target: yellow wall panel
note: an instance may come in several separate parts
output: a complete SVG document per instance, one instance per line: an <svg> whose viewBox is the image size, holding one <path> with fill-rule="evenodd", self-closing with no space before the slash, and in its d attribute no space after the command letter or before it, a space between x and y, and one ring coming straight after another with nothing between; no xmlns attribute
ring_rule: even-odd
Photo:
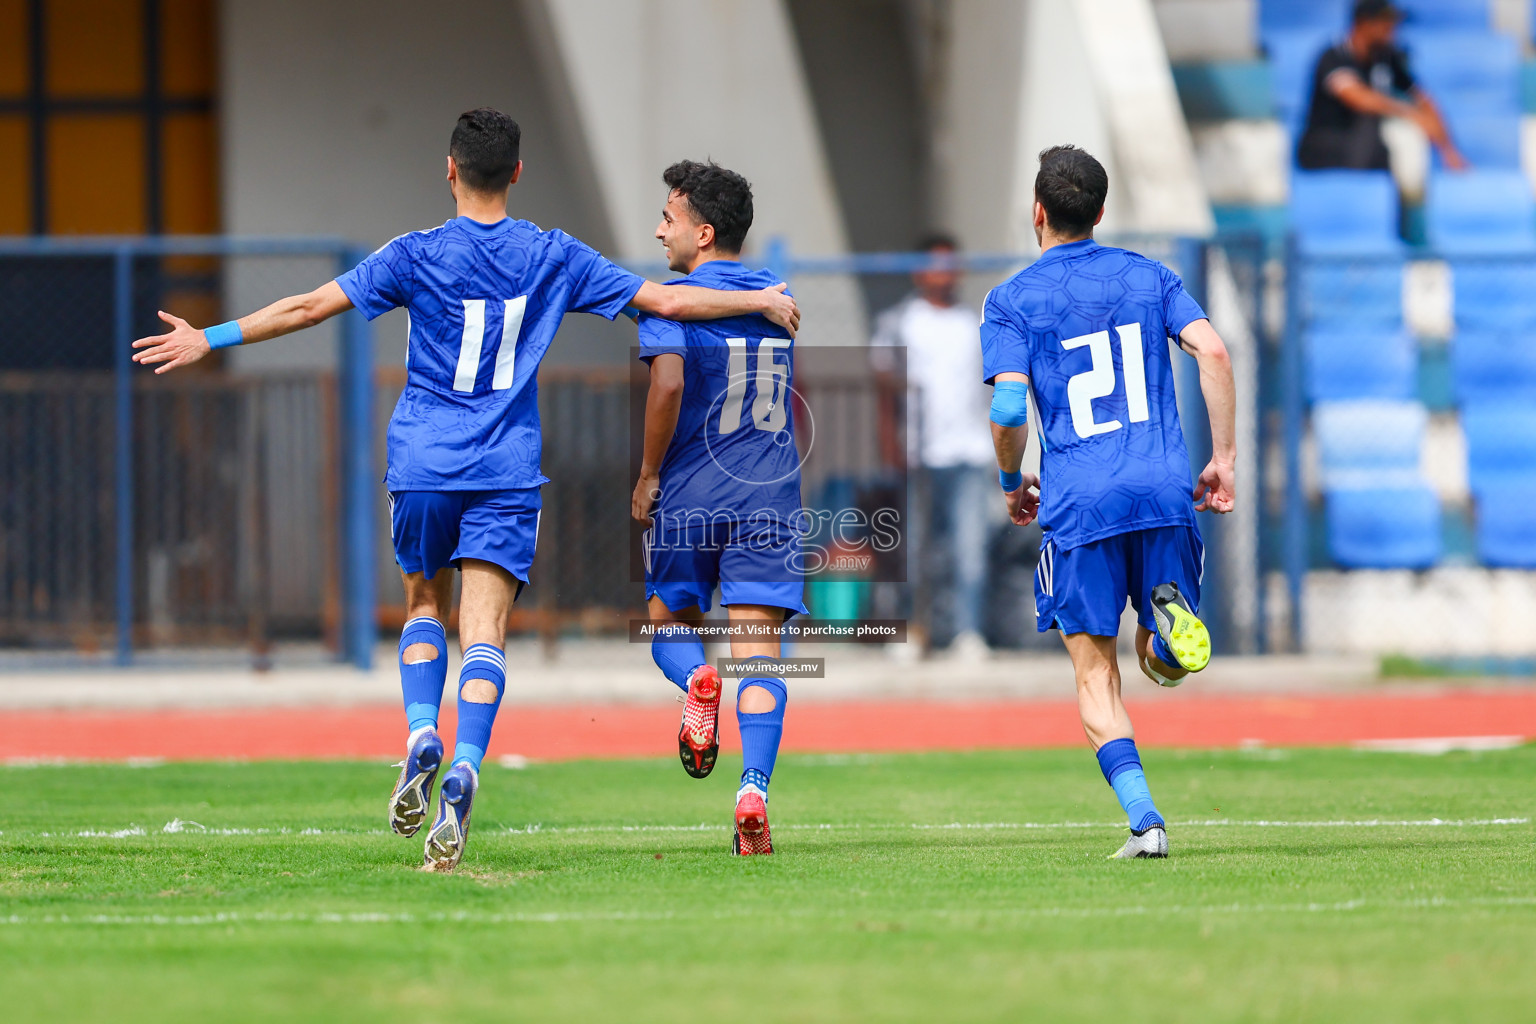
<svg viewBox="0 0 1536 1024"><path fill-rule="evenodd" d="M25 234L31 230L30 145L29 123L26 118L14 116L0 116L0 234Z"/></svg>
<svg viewBox="0 0 1536 1024"><path fill-rule="evenodd" d="M162 206L165 232L176 234L201 234L217 232L220 220L217 183L216 136L214 121L212 115L176 115L165 118L162 135L163 177Z"/></svg>
<svg viewBox="0 0 1536 1024"><path fill-rule="evenodd" d="M205 96L214 93L216 38L213 4L210 0L161 0L161 72L163 93L169 97Z"/></svg>
<svg viewBox="0 0 1536 1024"><path fill-rule="evenodd" d="M143 13L141 0L45 0L46 72L48 93L59 96L120 96L138 94L144 88L142 27Z"/></svg>
<svg viewBox="0 0 1536 1024"><path fill-rule="evenodd" d="M0 96L13 97L22 95L29 91L30 63L29 58L29 24L27 0L0 0Z"/></svg>
<svg viewBox="0 0 1536 1024"><path fill-rule="evenodd" d="M47 145L48 181L48 220L51 234L132 234L146 231L144 121L134 115L60 115L50 120Z"/></svg>

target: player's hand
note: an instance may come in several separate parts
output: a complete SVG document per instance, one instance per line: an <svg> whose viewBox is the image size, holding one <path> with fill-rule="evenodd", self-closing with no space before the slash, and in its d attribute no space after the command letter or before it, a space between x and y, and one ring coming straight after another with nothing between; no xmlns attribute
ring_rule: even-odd
<svg viewBox="0 0 1536 1024"><path fill-rule="evenodd" d="M1226 514L1234 508L1235 474L1233 465L1213 459L1200 474L1193 492L1196 503L1195 507L1197 511L1212 511L1218 514Z"/></svg>
<svg viewBox="0 0 1536 1024"><path fill-rule="evenodd" d="M202 330L192 328L186 321L160 310L158 316L174 328L169 333L140 339L133 342L132 347L138 351L133 357L133 361L143 365L160 364L155 370L157 374L198 361L210 352L211 348Z"/></svg>
<svg viewBox="0 0 1536 1024"><path fill-rule="evenodd" d="M633 520L650 525L652 522L650 513L660 493L659 476L654 473L641 472L633 492L631 512Z"/></svg>
<svg viewBox="0 0 1536 1024"><path fill-rule="evenodd" d="M1016 525L1027 526L1037 518L1039 506L1039 480L1036 475L1024 473L1022 486L1014 491L1004 493L1009 518Z"/></svg>
<svg viewBox="0 0 1536 1024"><path fill-rule="evenodd" d="M1441 152L1442 160L1448 170L1459 172L1471 169L1471 164L1463 154L1453 146L1448 146Z"/></svg>
<svg viewBox="0 0 1536 1024"><path fill-rule="evenodd" d="M771 321L786 329L792 339L796 336L800 321L800 312L794 298L786 293L787 284L781 283L770 288L764 289L760 292L764 303L762 314Z"/></svg>

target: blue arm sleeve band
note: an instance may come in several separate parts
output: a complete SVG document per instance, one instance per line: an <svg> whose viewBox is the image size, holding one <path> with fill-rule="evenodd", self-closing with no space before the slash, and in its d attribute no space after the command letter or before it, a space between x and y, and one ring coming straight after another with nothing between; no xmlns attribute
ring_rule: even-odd
<svg viewBox="0 0 1536 1024"><path fill-rule="evenodd" d="M1002 381L995 384L990 413L991 421L1005 427L1018 427L1027 424L1027 408L1028 384L1017 381Z"/></svg>
<svg viewBox="0 0 1536 1024"><path fill-rule="evenodd" d="M1005 492L1012 492L1018 490L1023 484L1023 476L1021 471L1017 471L1010 473L999 469L999 479L1000 485Z"/></svg>
<svg viewBox="0 0 1536 1024"><path fill-rule="evenodd" d="M244 341L241 329L236 321L229 321L206 329L204 333L211 349L217 349L239 345Z"/></svg>

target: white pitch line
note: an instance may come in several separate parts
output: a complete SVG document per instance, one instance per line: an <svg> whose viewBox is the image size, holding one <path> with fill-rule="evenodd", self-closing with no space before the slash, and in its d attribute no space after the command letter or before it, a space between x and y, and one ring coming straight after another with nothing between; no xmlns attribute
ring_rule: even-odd
<svg viewBox="0 0 1536 1024"><path fill-rule="evenodd" d="M38 831L12 831L1 835L47 838L144 838L164 834L208 836L365 836L392 834L383 829L337 829L273 827L207 827L177 817L154 831L135 824L121 829L90 829L66 832ZM1214 819L1171 821L1168 828L1380 828L1501 827L1531 824L1529 816L1462 819L1354 819L1320 820ZM841 823L785 823L775 827L782 831L900 831L1087 830L1091 829L1124 830L1123 822L1064 821L1060 822ZM489 835L671 833L730 831L730 824L703 823L684 825L663 824L559 826L537 824L489 830Z"/></svg>
<svg viewBox="0 0 1536 1024"><path fill-rule="evenodd" d="M84 925L186 927L226 926L240 924L479 924L484 925L599 922L638 922L674 920L673 911L621 911L481 913L460 911L431 913L341 912L215 912L203 914L56 914L0 916L0 926L27 927L54 925ZM893 915L898 918L927 917L967 921L990 918L1092 918L1138 916L1296 914L1343 914L1369 910L1416 911L1536 907L1536 897L1433 897L1405 900L1375 900L1363 899L1272 904L1136 905L1099 907L1064 906L907 909ZM872 915L870 910L833 910L797 909L784 916L803 918L864 920ZM709 916L721 919L761 916L761 908L741 907L714 910Z"/></svg>

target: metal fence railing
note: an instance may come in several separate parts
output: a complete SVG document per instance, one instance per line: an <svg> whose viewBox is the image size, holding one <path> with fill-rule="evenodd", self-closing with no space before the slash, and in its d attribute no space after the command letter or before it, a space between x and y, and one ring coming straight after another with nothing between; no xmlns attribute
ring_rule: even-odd
<svg viewBox="0 0 1536 1024"><path fill-rule="evenodd" d="M265 647L290 637L322 642L359 665L402 614L380 485L383 428L404 380L400 369L372 370L370 329L356 313L319 328L307 345L337 352L307 369L263 370L249 363L158 377L128 362L130 339L160 329L154 311L170 307L197 322L216 322L331 277L361 254L341 242L163 238L87 240L11 239L0 248L0 647L107 651L120 662L146 651L211 645ZM1231 651L1334 649L1326 621L1362 615L1347 588L1378 584L1404 593L1419 583L1342 563L1328 545L1335 517L1317 441L1316 334L1360 335L1350 318L1317 301L1371 285L1369 272L1333 273L1270 257L1256 239L1223 238L1208 242L1152 237L1113 240L1171 264L1204 303L1232 351L1239 384L1240 514L1201 518L1207 541L1207 610L1220 648ZM867 350L880 313L907 294L923 253L800 258L776 243L766 261L790 282L805 312L795 375L817 434L804 465L803 502L825 512L899 501L910 544L871 577L845 575L810 588L822 608L914 620L917 637L942 646L954 629L943 595L953 568L922 530L931 513L932 476L908 457L924 433L920 416L896 420L913 441L891 439L890 409L912 408L873 368ZM534 586L517 608L513 628L555 637L563 630L618 631L640 605L627 507L640 391L631 371L545 367L540 383L548 488ZM1030 585L1038 536L994 521L987 536L988 639L998 646L1029 646L1035 639ZM1470 490L1460 504L1442 499L1436 513L1455 554L1432 567L1506 573L1483 583L1519 590L1526 578L1485 561L1475 540L1485 499ZM961 254L961 301L978 312L986 291L1028 263L1020 254ZM1182 419L1194 462L1202 466L1210 449L1194 361L1176 358ZM1462 407L1455 397L1429 411L1426 446L1464 446ZM1457 323L1451 341L1415 336L1419 382L1472 331Z"/></svg>
<svg viewBox="0 0 1536 1024"><path fill-rule="evenodd" d="M339 353L334 366L310 372L224 373L217 357L190 371L161 378L130 362L132 339L164 330L156 310L169 309L200 323L216 322L333 276L361 256L355 248L336 241L161 237L92 239L0 239L0 463L0 645L33 650L108 651L122 665L147 649L249 644L259 664L276 636L321 638L339 655L366 666L375 642L374 503L378 481L372 449L371 334L361 316L350 312L333 327Z"/></svg>

